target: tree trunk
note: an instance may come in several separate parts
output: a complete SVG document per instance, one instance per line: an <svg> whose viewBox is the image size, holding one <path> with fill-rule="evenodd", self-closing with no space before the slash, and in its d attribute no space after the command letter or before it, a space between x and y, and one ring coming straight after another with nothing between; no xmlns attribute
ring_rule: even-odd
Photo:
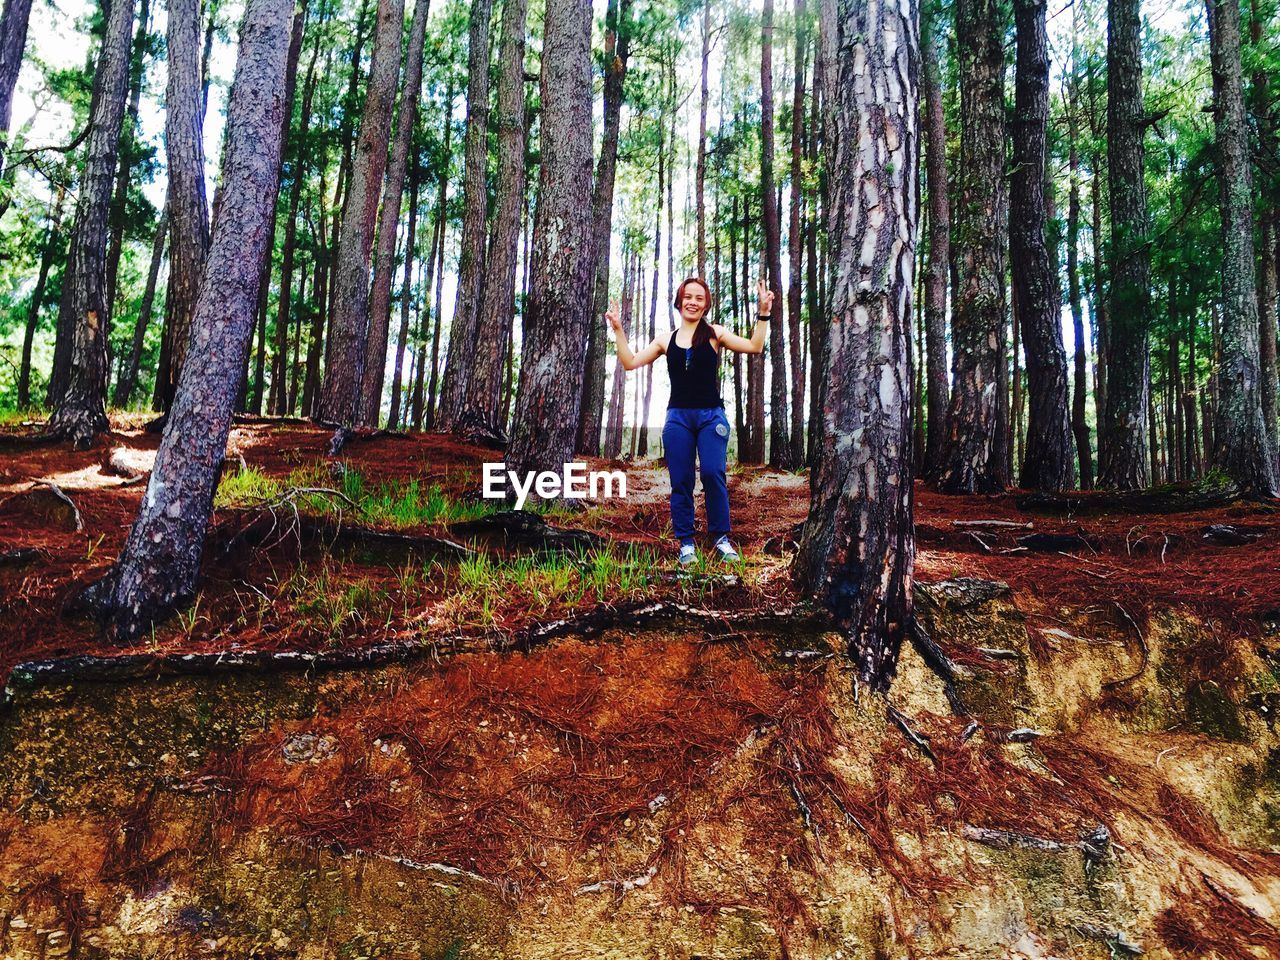
<svg viewBox="0 0 1280 960"><path fill-rule="evenodd" d="M781 271L780 215L773 170L775 147L775 131L772 72L773 0L764 0L762 18L761 77L761 174L762 210L769 286L774 295L774 318L770 324L769 346L771 379L769 429L769 466L779 470L788 470L798 466L792 459L788 389L787 358L783 332L783 281Z"/></svg>
<svg viewBox="0 0 1280 960"><path fill-rule="evenodd" d="M1011 187L1010 250L1013 281L1017 289L1026 362L1029 408L1025 454L1021 461L1020 485L1027 489L1059 491L1073 487L1075 451L1071 428L1066 357L1063 342L1056 269L1047 244L1046 166L1049 107L1049 58L1046 25L1047 0L1015 0L1016 48L1015 108L1012 128L1013 168Z"/></svg>
<svg viewBox="0 0 1280 960"><path fill-rule="evenodd" d="M1003 22L997 0L958 0L956 7L962 126L958 205L954 221L956 248L959 260L953 299L953 380L939 488L948 493L990 492L1001 488L1005 465L1001 403L1006 320L1004 281L1004 83Z"/></svg>
<svg viewBox="0 0 1280 960"><path fill-rule="evenodd" d="M415 431L421 429L426 405L425 377L427 344L431 340L433 359L436 355L434 338L430 330L430 319L433 314L429 307L429 300L433 287L437 254L437 245L441 242L442 226L442 217L436 216L429 245L424 279L422 286L421 299L424 305L419 312L419 333L417 349L418 359L410 402L409 421Z"/></svg>
<svg viewBox="0 0 1280 960"><path fill-rule="evenodd" d="M923 472L925 477L932 478L941 470L950 393L946 341L947 276L950 259L951 217L946 153L947 135L937 40L937 27L941 14L938 0L925 0L921 13L922 91L926 109L925 138L926 181L928 190L929 250L924 282L927 383L926 445Z"/></svg>
<svg viewBox="0 0 1280 960"><path fill-rule="evenodd" d="M26 42L32 0L5 0L3 11L0 15L0 171L3 171L12 111L13 94L19 74Z"/></svg>
<svg viewBox="0 0 1280 960"><path fill-rule="evenodd" d="M317 203L320 210L318 229L314 236L316 251L313 284L313 299L315 306L308 343L301 406L303 416L313 416L316 411L321 381L321 361L323 353L323 341L327 315L329 268L329 260L333 252L325 241L326 234L325 203L326 184L322 173Z"/></svg>
<svg viewBox="0 0 1280 960"><path fill-rule="evenodd" d="M156 227L146 285L135 326L130 351L121 375L117 382L114 400L115 407L126 408L130 405L136 387L146 332L151 320L160 269L168 233L168 215L166 207Z"/></svg>
<svg viewBox="0 0 1280 960"><path fill-rule="evenodd" d="M624 413L626 396L626 371L622 366L620 357L615 357L615 361L603 452L605 459L617 459L621 453L625 417ZM625 336L630 336L632 318L634 314L634 259L629 250L623 249L623 285L620 318Z"/></svg>
<svg viewBox="0 0 1280 960"><path fill-rule="evenodd" d="M94 75L92 107L88 121L85 157L68 268L70 275L63 280L71 285L59 323L71 335L67 381L47 427L51 434L71 440L76 449L88 448L99 433L109 428L105 410L108 371L105 288L105 260L109 209L127 91L127 77L134 10L133 0L114 0L110 9Z"/></svg>
<svg viewBox="0 0 1280 960"><path fill-rule="evenodd" d="M435 422L436 429L451 431L457 427L469 386L475 352L485 273L487 194L487 138L489 111L489 65L490 51L488 36L491 14L491 0L475 0L470 5L470 19L468 63L467 121L465 147L464 212L455 304L449 331L449 346Z"/></svg>
<svg viewBox="0 0 1280 960"><path fill-rule="evenodd" d="M524 326L526 335L511 438L506 457L508 468L520 472L560 469L573 458L582 394L583 368L591 306L583 294L590 284L594 262L592 210L583 200L591 194L592 143L583 133L591 125L591 8L577 0L547 0L541 76L541 162L533 244L532 287Z"/></svg>
<svg viewBox="0 0 1280 960"><path fill-rule="evenodd" d="M834 33L835 57L826 65L834 74L833 95L826 104L830 195L829 218L833 279L828 302L827 338L822 350L824 377L824 426L811 479L811 507L794 566L799 586L829 608L846 640L861 683L886 692L894 675L899 648L912 623L913 519L909 362L915 243L918 230L917 156L919 55L915 0L896 6L837 0L838 18L824 27ZM876 184L875 199L867 199L868 183ZM870 216L872 205L884 216Z"/></svg>
<svg viewBox="0 0 1280 960"><path fill-rule="evenodd" d="M125 125L122 130L115 187L110 214L110 235L106 268L107 284L106 300L110 313L114 315L116 300L119 264L122 253L130 172L137 155L140 104L144 75L145 56L150 14L150 0L140 0L137 29L133 40L129 81L129 97Z"/></svg>
<svg viewBox="0 0 1280 960"><path fill-rule="evenodd" d="M788 253L790 273L788 295L788 342L791 366L790 396L791 408L790 438L791 442L790 462L795 468L805 463L806 457L804 434L805 373L801 316L803 297L803 243L802 212L804 196L802 179L803 175L805 60L808 44L806 22L805 0L795 0L795 59L791 124L791 195L788 240Z"/></svg>
<svg viewBox="0 0 1280 960"><path fill-rule="evenodd" d="M413 140L421 88L426 24L431 0L416 0L405 59L396 128L396 136L387 172L375 258L372 295L369 310L367 358L363 375L361 409L358 419L363 425L378 426L385 373L391 303L391 286L395 263L395 249L410 148Z"/></svg>
<svg viewBox="0 0 1280 960"><path fill-rule="evenodd" d="M766 368L764 353L746 355L747 403L747 443L745 452L740 455L740 462L751 464L761 464L765 463L766 437L764 393ZM743 197L742 293L744 313L749 313L751 308L748 298L752 285L749 279L749 254L751 239L750 205L748 195ZM776 311L771 326L780 322Z"/></svg>
<svg viewBox="0 0 1280 960"><path fill-rule="evenodd" d="M701 58L699 128L695 181L695 200L697 237L696 258L696 276L706 278L706 205L705 201L707 116L709 99L708 69L711 43L711 0L703 0L701 26ZM802 10L804 0L799 1ZM798 33L797 46L801 42ZM803 82L801 77L798 82Z"/></svg>
<svg viewBox="0 0 1280 960"><path fill-rule="evenodd" d="M417 213L421 169L416 156L409 172L410 189L409 208L409 219L405 246L403 279L401 291L401 319L394 360L388 428L394 430L398 428L402 404L403 366L409 333L413 299L412 289L413 267L415 256Z"/></svg>
<svg viewBox="0 0 1280 960"><path fill-rule="evenodd" d="M59 183L51 209L48 228L42 248L40 265L25 325L17 389L17 408L25 411L30 405L31 360L34 336L44 298L48 278L55 255L60 252L61 244L60 231L66 195L66 186ZM0 45L0 58L4 50Z"/></svg>
<svg viewBox="0 0 1280 960"><path fill-rule="evenodd" d="M439 213L438 239L435 271L434 326L432 340L432 363L426 414L426 424L428 429L434 429L438 403L439 365L439 347L442 335L442 312L444 265L444 251L447 234L446 195L447 175L448 163L441 174L441 195ZM450 156L447 148L444 156ZM446 146L449 141L446 134Z"/></svg>
<svg viewBox="0 0 1280 960"><path fill-rule="evenodd" d="M656 334L656 322L659 285L666 163L666 147L665 128L659 119L660 140L658 154L658 201L655 213L651 288L649 308L648 335L650 341ZM645 383L642 419L637 455L642 458L649 455L649 418L651 409L654 365L650 364L645 369ZM738 412L740 425L742 415Z"/></svg>
<svg viewBox="0 0 1280 960"><path fill-rule="evenodd" d="M504 421L499 412L508 341L514 324L515 292L521 216L526 187L525 168L525 125L526 103L524 80L525 39L527 7L525 0L504 0L497 114L499 159L496 212L485 267L486 280L484 284L471 378L459 424L461 431L481 437L505 437Z"/></svg>
<svg viewBox="0 0 1280 960"><path fill-rule="evenodd" d="M241 32L240 51L228 106L226 163L216 232L191 327L192 350L173 404L140 511L123 550L107 576L89 589L85 598L112 641L129 643L169 612L193 597L216 484L224 461L233 408L252 333L262 250L269 239L266 227L277 192L284 98L283 93L292 0L248 0Z"/></svg>
<svg viewBox="0 0 1280 960"><path fill-rule="evenodd" d="M1212 461L1246 492L1259 497L1274 497L1278 494L1276 463L1263 413L1252 215L1252 181L1249 150L1249 134L1244 105L1239 0L1207 0L1214 96L1214 110L1223 248L1222 281L1222 349L1219 383L1220 391Z"/></svg>
<svg viewBox="0 0 1280 960"><path fill-rule="evenodd" d="M811 91L808 152L811 163L819 166L817 187L810 197L806 244L807 290L809 325L810 396L806 464L812 466L821 429L821 344L825 342L825 305L822 299L821 254L818 235L826 210L825 170L817 163L821 146L825 65L828 45L825 32L826 15L819 15L815 47L813 81Z"/></svg>
<svg viewBox="0 0 1280 960"><path fill-rule="evenodd" d="M1074 344L1074 378L1072 398L1072 428L1074 433L1079 466L1079 486L1086 490L1093 488L1093 469L1090 433L1086 418L1087 390L1087 345L1085 341L1079 266L1080 199L1077 104L1074 77L1071 82L1071 102L1068 109L1069 151L1069 187L1067 241L1068 296L1072 317Z"/></svg>
<svg viewBox="0 0 1280 960"><path fill-rule="evenodd" d="M580 410L576 444L579 452L594 456L600 451L600 435L604 411L604 395L608 330L602 320L609 302L610 238L621 111L630 46L632 0L610 0L606 15L605 60L606 65L604 97L602 143L596 170L592 202L593 238L596 260L593 268L592 319L588 333L588 342L584 379L584 393Z"/></svg>
<svg viewBox="0 0 1280 960"><path fill-rule="evenodd" d="M1139 0L1108 0L1107 105L1107 137L1112 237L1111 250L1107 400L1103 426L1108 438L1101 456L1098 486L1132 490L1149 484L1146 453L1150 388L1150 357L1147 340L1151 322L1149 224L1143 167L1144 157L1143 136L1146 123L1141 87L1141 21Z"/></svg>
<svg viewBox="0 0 1280 960"><path fill-rule="evenodd" d="M1257 122L1260 166L1271 170L1270 176L1263 175L1259 190L1263 203L1259 236L1260 241L1257 292L1260 332L1260 370L1263 413L1273 454L1280 455L1280 426L1277 405L1277 308L1278 263L1277 231L1280 220L1280 195L1277 191L1280 180L1280 144L1278 141L1270 80L1266 65L1263 31L1268 14L1259 0L1252 1L1250 32L1256 67L1252 77L1252 110Z"/></svg>
<svg viewBox="0 0 1280 960"><path fill-rule="evenodd" d="M322 419L345 425L356 423L365 363L369 313L370 259L378 200L387 163L391 116L395 98L400 60L400 43L403 30L403 0L379 0L372 56L359 137L344 200L340 238L338 243L333 308L329 324L324 382L321 391L319 411Z"/></svg>
<svg viewBox="0 0 1280 960"><path fill-rule="evenodd" d="M274 414L283 415L288 405L286 379L287 335L292 304L287 293L292 287L297 241L298 215L306 173L305 148L308 139L314 95L318 81L316 70L323 31L317 30L303 86L303 93L297 138L298 147L291 159L289 209L285 225L280 276L280 296L278 306L268 408ZM286 87L292 87L287 74Z"/></svg>
<svg viewBox="0 0 1280 960"><path fill-rule="evenodd" d="M209 214L206 197L202 110L200 87L200 41L199 0L170 0L167 30L168 74L165 140L168 165L168 207L170 219L170 269L166 308L168 316L166 327L169 342L167 375L161 395L163 409L170 408L187 353L192 313L203 275L209 242Z"/></svg>

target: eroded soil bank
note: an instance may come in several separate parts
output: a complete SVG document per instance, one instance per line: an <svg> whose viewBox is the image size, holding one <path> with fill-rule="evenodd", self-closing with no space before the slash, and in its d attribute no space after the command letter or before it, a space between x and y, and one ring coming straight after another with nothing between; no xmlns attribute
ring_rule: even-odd
<svg viewBox="0 0 1280 960"><path fill-rule="evenodd" d="M10 469L8 495L52 478L80 507L85 530L72 531L55 505L41 513L0 503L0 551L36 549L1 569L7 685L0 730L0 957L906 958L911 957L1280 957L1280 638L1275 631L1276 526L1268 512L1243 505L1172 516L1047 518L1019 510L1015 498L920 498L921 619L956 673L952 695L915 649L907 649L890 700L854 692L838 640L807 617L786 588L788 534L803 512L803 477L735 474L746 564L676 579L660 553L664 511L660 465L632 466L637 501L546 520L599 536L608 550L569 562L522 541L457 537L467 553L444 557L279 538L213 562L198 611L127 652L96 647L92 631L61 610L67 594L114 556L140 490L107 477L95 460L56 475L37 461ZM342 471L359 470L367 487L417 480L462 503L484 452L417 438L371 442L332 470L334 488L356 493ZM238 433L238 451L268 478L316 477L320 430ZM223 508L214 542L227 543L270 502L290 521L277 485L253 503ZM367 524L418 537L449 537L460 516L443 507L426 521ZM1217 547L1200 532L1216 522L1250 527L1244 544ZM1081 538L1027 546L1030 532ZM1032 525L966 527L973 518ZM549 602L531 607L530 578Z"/></svg>

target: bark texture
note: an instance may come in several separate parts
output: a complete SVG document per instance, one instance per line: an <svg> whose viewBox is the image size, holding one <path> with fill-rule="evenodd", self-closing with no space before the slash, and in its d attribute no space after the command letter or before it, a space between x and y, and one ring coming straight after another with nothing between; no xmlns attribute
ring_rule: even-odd
<svg viewBox="0 0 1280 960"><path fill-rule="evenodd" d="M783 328L785 313L781 264L781 235L780 214L774 175L775 131L772 56L774 26L773 21L773 0L764 0L762 19L761 84L761 189L765 253L769 286L774 295L773 318L769 324L770 386L769 443L769 465L776 469L791 469L799 465L792 462L792 450L790 441L789 386Z"/></svg>
<svg viewBox="0 0 1280 960"><path fill-rule="evenodd" d="M1066 356L1063 344L1060 302L1055 260L1051 260L1047 238L1046 165L1049 106L1049 56L1046 23L1047 0L1018 0L1014 3L1016 36L1015 107L1012 127L1013 167L1011 182L1010 250L1013 282L1017 292L1026 363L1029 404L1025 452L1021 463L1020 486L1031 489L1058 491L1073 487L1075 450L1071 427Z"/></svg>
<svg viewBox="0 0 1280 960"><path fill-rule="evenodd" d="M798 468L806 459L804 429L805 379L803 336L801 325L804 282L803 268L804 234L802 223L804 201L803 176L805 65L808 42L805 0L796 0L795 17L794 78L791 123L790 211L788 229L788 255L790 272L787 310L788 342L791 370L791 419L790 423L791 463Z"/></svg>
<svg viewBox="0 0 1280 960"><path fill-rule="evenodd" d="M168 233L167 207L156 226L146 284L134 330L130 351L116 385L114 402L117 407L127 408L131 402L137 383L146 331L150 324L153 311L158 280Z"/></svg>
<svg viewBox="0 0 1280 960"><path fill-rule="evenodd" d="M1263 413L1252 215L1252 181L1249 150L1249 132L1245 112L1241 55L1241 26L1238 0L1207 0L1214 96L1214 107L1223 248L1221 354L1219 369L1219 398L1212 463L1234 480L1243 492L1262 497L1275 497L1278 491L1275 459Z"/></svg>
<svg viewBox="0 0 1280 960"><path fill-rule="evenodd" d="M66 196L65 186L60 185L51 206L49 224L42 248L40 265L28 312L23 339L17 391L17 408L22 411L30 406L30 390L33 341L45 295L48 278L55 255L61 252L62 243L60 232Z"/></svg>
<svg viewBox="0 0 1280 960"><path fill-rule="evenodd" d="M268 226L278 184L286 61L293 0L248 0L240 38L240 50L228 106L227 141L220 208L205 281L201 286L191 327L192 347L138 515L121 554L106 577L91 587L84 598L111 640L127 644L194 594L214 492L224 458L233 409L251 338L263 250L269 241Z"/></svg>
<svg viewBox="0 0 1280 960"><path fill-rule="evenodd" d="M168 194L170 262L166 333L169 339L166 378L159 396L165 410L171 406L186 358L192 317L205 265L209 241L209 212L206 198L200 51L201 47L199 0L169 0L167 32L168 72L165 138L168 169Z"/></svg>
<svg viewBox="0 0 1280 960"><path fill-rule="evenodd" d="M1108 308L1106 405L1101 430L1107 435L1101 451L1098 486L1131 489L1148 486L1150 476L1147 451L1150 390L1150 358L1147 341L1151 320L1149 221L1143 169L1145 118L1141 87L1141 21L1139 0L1108 0L1107 125L1109 199L1111 216L1110 297Z"/></svg>
<svg viewBox="0 0 1280 960"><path fill-rule="evenodd" d="M1002 487L1004 445L1000 441L1003 429L999 403L1006 342L1005 261L1003 240L1005 216L1004 161L1004 28L999 0L957 0L956 8L960 77L962 130L958 199L955 220L956 287L953 294L953 378L942 467L937 481L941 490L953 493L991 492Z"/></svg>
<svg viewBox="0 0 1280 960"><path fill-rule="evenodd" d="M108 368L107 317L105 262L109 211L126 96L134 9L133 0L115 0L110 9L94 77L92 107L88 122L85 156L69 263L63 283L68 286L60 309L59 326L69 338L66 379L55 399L57 404L47 427L51 434L70 439L77 448L89 447L99 433L109 428L105 410Z"/></svg>
<svg viewBox="0 0 1280 960"><path fill-rule="evenodd" d="M8 144L8 132L11 124L13 95L20 69L27 36L32 0L5 0L3 11L0 15L0 172L4 167L5 154Z"/></svg>
<svg viewBox="0 0 1280 960"><path fill-rule="evenodd" d="M343 206L341 231L338 245L325 373L319 408L321 419L349 426L356 421L365 364L369 307L370 259L378 201L387 164L390 124L399 73L401 36L403 31L403 0L379 0L370 70L360 131Z"/></svg>
<svg viewBox="0 0 1280 960"><path fill-rule="evenodd" d="M541 78L541 162L532 256L530 298L524 324L524 345L512 434L506 457L508 468L519 471L561 470L573 458L582 393L583 367L591 305L582 293L589 288L594 261L591 210L583 201L591 192L592 143L582 134L591 124L591 8L577 0L547 0Z"/></svg>
<svg viewBox="0 0 1280 960"><path fill-rule="evenodd" d="M1075 438L1079 467L1079 485L1081 489L1093 489L1093 466L1090 433L1086 418L1087 390L1088 345L1085 341L1079 262L1079 241L1081 217L1080 188L1080 168L1078 144L1078 124L1074 93L1069 110L1069 189L1067 239L1068 298L1070 302L1074 342L1074 378L1072 400L1072 427Z"/></svg>
<svg viewBox="0 0 1280 960"><path fill-rule="evenodd" d="M367 359L363 376L360 421L363 425L378 426L386 363L391 305L391 286L395 263L395 249L410 148L412 143L422 82L423 55L430 0L416 0L405 59L396 127L396 135L387 171L374 264L373 286L369 311Z"/></svg>
<svg viewBox="0 0 1280 960"><path fill-rule="evenodd" d="M437 429L451 431L457 426L470 381L485 274L486 217L487 213L487 140L489 111L489 49L488 33L491 16L491 0L475 0L470 5L468 60L467 120L464 153L464 212L455 306L449 329L449 344L435 423Z"/></svg>
<svg viewBox="0 0 1280 960"><path fill-rule="evenodd" d="M514 321L516 273L522 211L526 186L525 163L525 120L526 106L524 70L527 0L504 0L500 60L502 67L497 98L498 176L495 216L487 258L474 364L460 425L462 431L484 437L505 438L505 418L501 417L500 404L508 345Z"/></svg>
<svg viewBox="0 0 1280 960"><path fill-rule="evenodd" d="M946 151L946 124L937 40L937 21L940 16L939 0L925 0L921 13L922 97L925 107L925 159L929 220L929 244L924 281L927 400L924 476L935 477L941 466L950 393L946 340L947 279L951 254L950 243L951 216Z"/></svg>
<svg viewBox="0 0 1280 960"><path fill-rule="evenodd" d="M834 36L835 53L826 65L835 80L825 111L829 162L829 215L832 270L826 339L822 347L824 427L811 480L811 511L802 533L794 569L801 587L827 605L847 639L859 680L876 690L887 690L894 674L899 648L913 621L911 594L914 555L909 344L918 221L917 169L919 154L917 109L919 54L915 0L891 5L875 0L836 0L837 20L823 24Z"/></svg>
<svg viewBox="0 0 1280 960"><path fill-rule="evenodd" d="M600 434L603 421L607 342L607 329L602 320L609 303L610 243L612 212L624 82L629 57L631 0L612 0L607 7L602 145L597 164L592 201L595 259L593 271L593 321L589 330L582 406L579 415L577 444L579 452L596 456L600 450Z"/></svg>
<svg viewBox="0 0 1280 960"><path fill-rule="evenodd" d="M317 29L304 82L297 137L298 148L287 163L290 183L288 213L283 241L277 318L271 372L271 388L268 401L269 411L280 416L292 410L286 386L287 358L287 339L292 305L289 294L292 287L296 260L299 211L306 170L304 147L307 141L317 80L316 71L322 32ZM297 66L292 39L287 67L286 92L292 97ZM270 249L266 259L269 270ZM322 8L321 23L325 19Z"/></svg>

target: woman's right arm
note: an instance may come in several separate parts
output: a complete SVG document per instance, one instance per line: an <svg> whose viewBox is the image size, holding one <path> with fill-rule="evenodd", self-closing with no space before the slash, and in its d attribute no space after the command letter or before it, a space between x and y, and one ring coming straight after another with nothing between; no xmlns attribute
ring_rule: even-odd
<svg viewBox="0 0 1280 960"><path fill-rule="evenodd" d="M660 338L656 337L647 345L637 353L632 351L618 315L617 307L614 303L606 313L606 320L614 332L617 352L624 369L629 371L654 362L664 352Z"/></svg>

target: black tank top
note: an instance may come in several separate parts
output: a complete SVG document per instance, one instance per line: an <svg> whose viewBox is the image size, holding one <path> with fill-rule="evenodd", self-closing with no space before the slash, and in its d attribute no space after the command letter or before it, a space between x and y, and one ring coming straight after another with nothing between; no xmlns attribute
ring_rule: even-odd
<svg viewBox="0 0 1280 960"><path fill-rule="evenodd" d="M676 343L676 331L672 332L666 353L671 386L671 394L667 409L702 409L724 406L719 390L718 371L720 356L710 340L691 348L680 347Z"/></svg>

